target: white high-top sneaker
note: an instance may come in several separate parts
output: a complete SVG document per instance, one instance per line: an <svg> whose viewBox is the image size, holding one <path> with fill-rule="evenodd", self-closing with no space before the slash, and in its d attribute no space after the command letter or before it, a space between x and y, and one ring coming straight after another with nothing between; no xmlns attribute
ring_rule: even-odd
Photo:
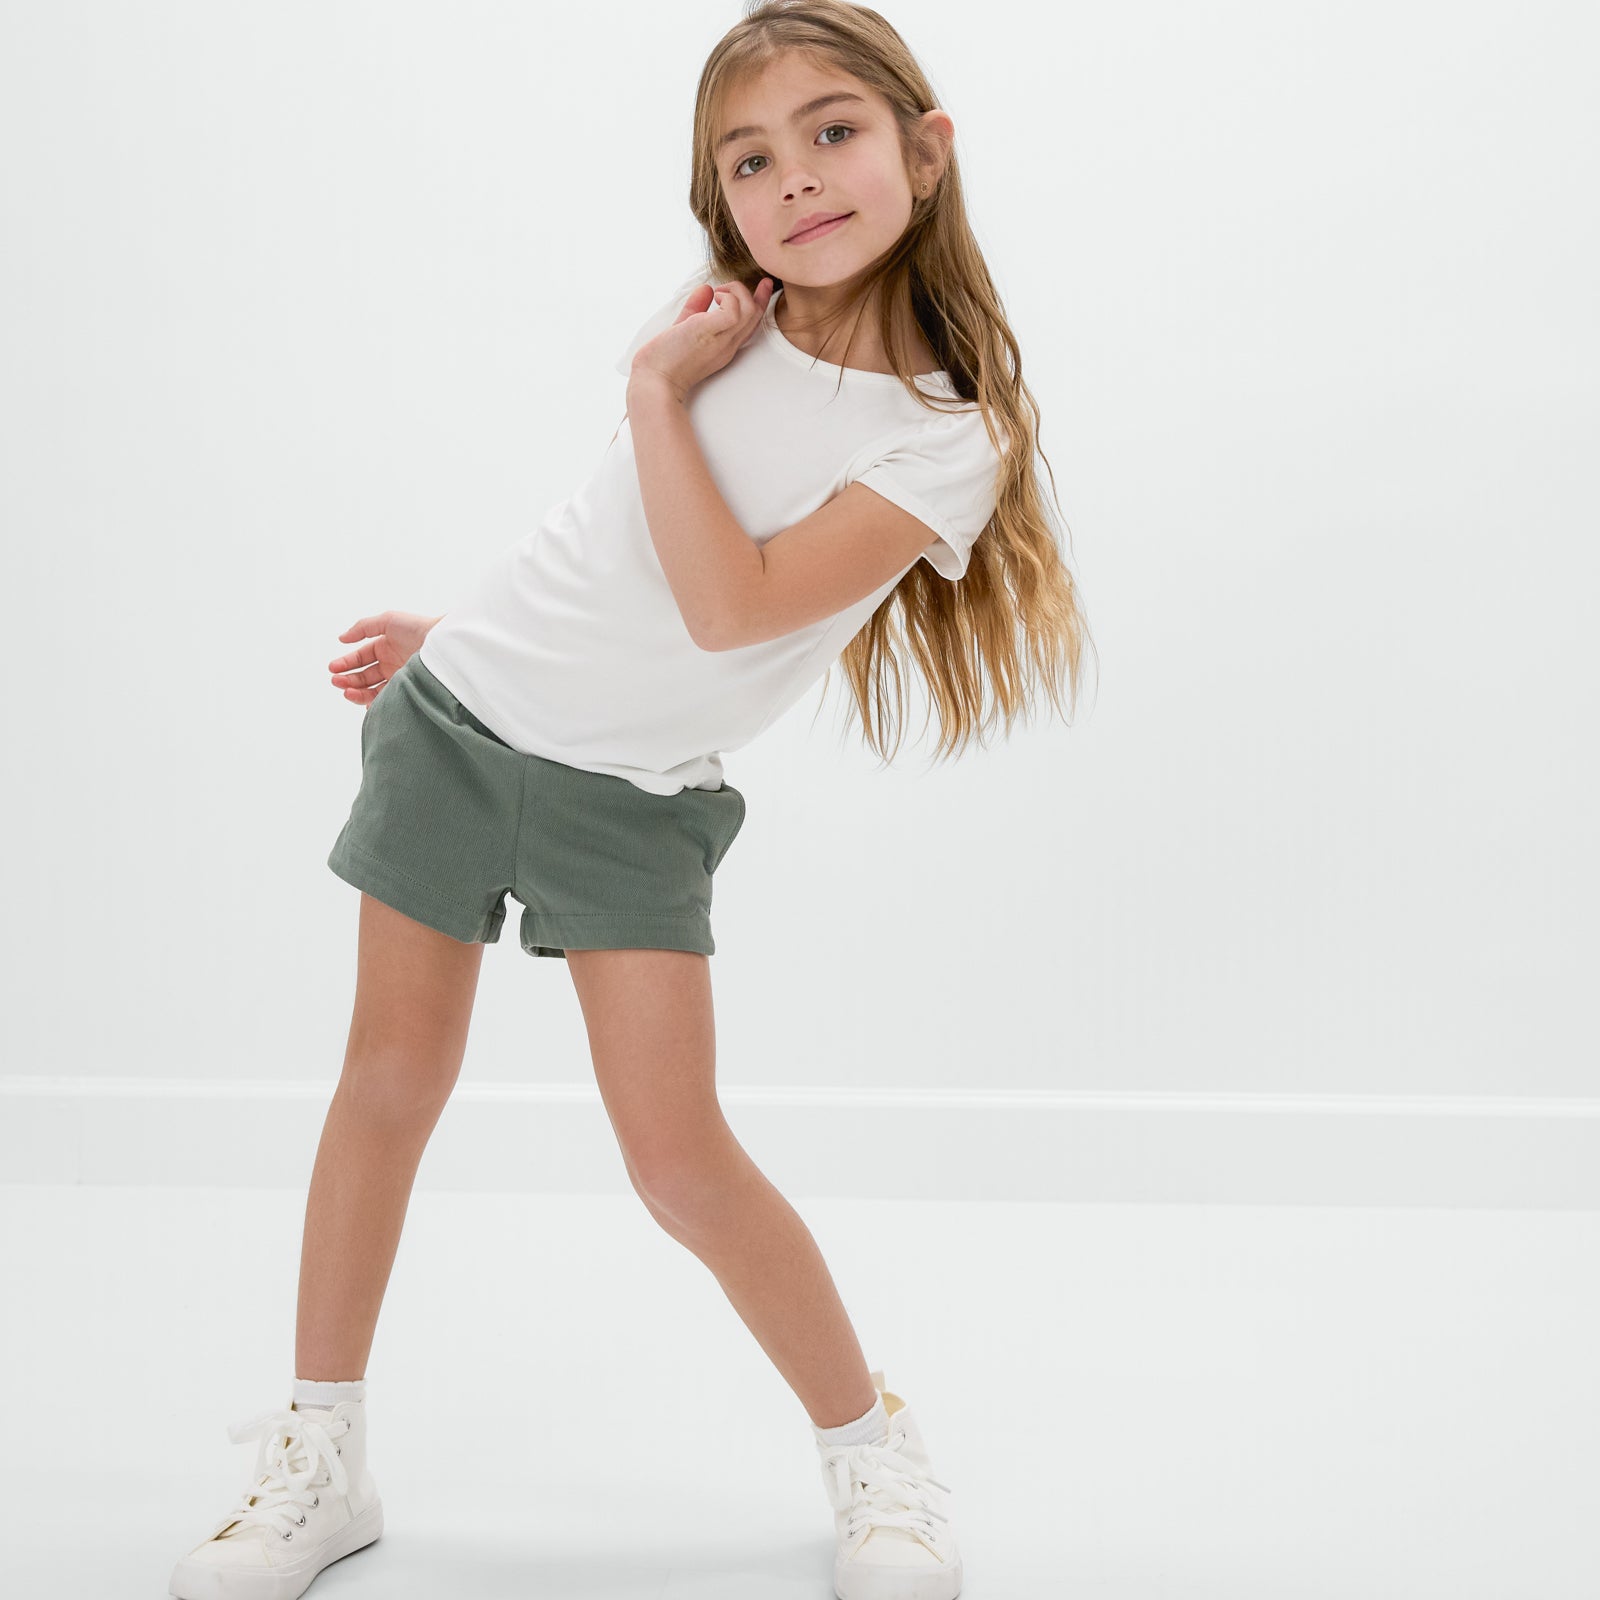
<svg viewBox="0 0 1600 1600"><path fill-rule="evenodd" d="M824 1485L835 1511L837 1544L833 1587L838 1600L955 1600L962 1588L963 1572L950 1515L950 1487L934 1477L919 1428L904 1400L884 1388L884 1374L880 1371L870 1373L888 1414L889 1437L883 1445L830 1446L817 1439Z"/></svg>
<svg viewBox="0 0 1600 1600"><path fill-rule="evenodd" d="M177 1562L168 1591L179 1600L297 1600L326 1566L377 1539L382 1531L382 1506L366 1462L366 1401L345 1401L335 1406L274 1409L229 1427L229 1439L236 1444L259 1439L254 1482L203 1543Z"/></svg>

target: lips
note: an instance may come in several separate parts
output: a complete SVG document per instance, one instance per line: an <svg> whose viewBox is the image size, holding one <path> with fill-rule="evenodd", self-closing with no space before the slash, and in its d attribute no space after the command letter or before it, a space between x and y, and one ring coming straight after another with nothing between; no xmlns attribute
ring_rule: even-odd
<svg viewBox="0 0 1600 1600"><path fill-rule="evenodd" d="M805 236L829 223L839 221L854 214L852 213L814 213L803 219L801 225L784 242L804 242Z"/></svg>

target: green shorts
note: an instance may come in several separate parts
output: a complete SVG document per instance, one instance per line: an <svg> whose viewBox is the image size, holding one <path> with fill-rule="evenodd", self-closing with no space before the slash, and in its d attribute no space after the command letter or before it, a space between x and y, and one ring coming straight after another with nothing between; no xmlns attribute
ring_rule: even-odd
<svg viewBox="0 0 1600 1600"><path fill-rule="evenodd" d="M746 806L742 793L725 783L716 790L685 788L670 797L652 793L619 776L592 772L514 749L484 725L413 655L369 704L361 727L361 787L327 861L334 874L402 913L461 942L497 942L509 892L523 905L519 942L530 955L564 957L566 948L664 948L714 954L710 922L713 875L743 824Z"/></svg>

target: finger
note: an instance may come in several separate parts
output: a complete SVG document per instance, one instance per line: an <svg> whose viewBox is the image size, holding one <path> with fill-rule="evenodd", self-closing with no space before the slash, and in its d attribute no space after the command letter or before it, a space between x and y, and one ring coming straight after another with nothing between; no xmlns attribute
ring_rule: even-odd
<svg viewBox="0 0 1600 1600"><path fill-rule="evenodd" d="M329 662L329 671L334 672L350 672L359 667L372 664L377 659L375 641L364 645L359 649Z"/></svg>
<svg viewBox="0 0 1600 1600"><path fill-rule="evenodd" d="M386 629L389 612L377 615L363 618L354 623L343 632L336 636L341 642L351 642L382 634Z"/></svg>
<svg viewBox="0 0 1600 1600"><path fill-rule="evenodd" d="M770 298L772 281L769 277L763 276L753 291L737 279L722 287L730 298L730 303L735 305L741 320L752 320L763 313L766 302ZM763 298L756 298L763 284L768 286L768 294Z"/></svg>
<svg viewBox="0 0 1600 1600"><path fill-rule="evenodd" d="M369 687L378 682L386 681L382 665L375 662L357 671L333 674L332 681L335 685L342 688L362 688Z"/></svg>
<svg viewBox="0 0 1600 1600"><path fill-rule="evenodd" d="M375 667L366 674L350 675L345 682L334 681L349 697L369 698L380 690L390 681L380 668Z"/></svg>
<svg viewBox="0 0 1600 1600"><path fill-rule="evenodd" d="M751 323L759 313L757 308L747 306L739 294L731 289L722 293L710 313L718 317L718 332L723 335L742 339Z"/></svg>
<svg viewBox="0 0 1600 1600"><path fill-rule="evenodd" d="M674 326L691 316L701 314L714 302L711 298L697 304L702 294L713 295L712 285L703 284L696 287L691 293L682 311L676 320Z"/></svg>

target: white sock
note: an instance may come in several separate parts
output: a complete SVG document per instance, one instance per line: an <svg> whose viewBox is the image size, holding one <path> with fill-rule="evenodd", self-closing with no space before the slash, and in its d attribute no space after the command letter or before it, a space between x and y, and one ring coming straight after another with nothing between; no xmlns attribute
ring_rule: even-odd
<svg viewBox="0 0 1600 1600"><path fill-rule="evenodd" d="M881 1444L887 1441L889 1430L886 1412L881 1393L875 1397L874 1405L859 1418L836 1427L824 1429L812 1425L814 1434L820 1443L830 1445Z"/></svg>
<svg viewBox="0 0 1600 1600"><path fill-rule="evenodd" d="M330 1409L338 1403L346 1401L365 1401L365 1380L341 1381L320 1381L295 1378L292 1393L292 1406L296 1409L314 1407Z"/></svg>

